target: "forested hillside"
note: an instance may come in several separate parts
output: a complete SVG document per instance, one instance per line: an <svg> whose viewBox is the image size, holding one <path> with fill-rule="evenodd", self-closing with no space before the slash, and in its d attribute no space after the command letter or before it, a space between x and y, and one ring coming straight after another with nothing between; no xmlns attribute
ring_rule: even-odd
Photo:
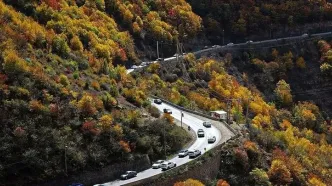
<svg viewBox="0 0 332 186"><path fill-rule="evenodd" d="M20 185L55 178L101 167L134 158L142 153L148 153L152 159L160 157L162 152L161 144L165 143L161 137L162 133L152 128L158 125L166 125L167 154L179 150L189 139L188 135L174 125L169 124L172 120L155 120L151 118L145 121L141 118L142 111L146 109L155 117L159 117L159 112L148 103L146 93L134 87L136 80L126 73L126 69L121 65L138 61L132 34L145 32L151 37L158 38L162 34L170 41L176 41L179 28L192 37L200 27L200 18L193 13L189 5L183 1L173 1L169 4L164 4L160 1L139 1L131 2L105 1L84 1L32 0L4 1L0 0L0 121L1 125L0 170L1 183L7 185ZM169 19L168 13L178 19L195 19L182 26ZM123 104L127 105L122 96L135 101L136 106L123 107ZM68 161L65 170L64 152ZM124 12L124 17L117 12Z"/></svg>
<svg viewBox="0 0 332 186"><path fill-rule="evenodd" d="M192 5L194 12L201 16L207 33L211 36L222 36L224 30L226 36L243 37L243 36L258 35L264 32L272 32L281 30L285 27L294 27L308 23L317 23L324 24L325 21L332 21L332 6L328 1L324 0L320 1L310 0L280 1L262 0L251 0L247 1L239 0L187 0Z"/></svg>

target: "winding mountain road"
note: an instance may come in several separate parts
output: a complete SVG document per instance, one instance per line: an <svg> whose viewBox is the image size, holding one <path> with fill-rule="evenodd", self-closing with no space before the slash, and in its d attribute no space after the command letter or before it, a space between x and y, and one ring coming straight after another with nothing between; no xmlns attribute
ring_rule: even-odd
<svg viewBox="0 0 332 186"><path fill-rule="evenodd" d="M205 133L205 138L197 138L197 134L194 142L189 148L189 150L193 149L197 149L204 153L206 147L206 151L211 149L218 145L218 144L226 141L234 135L232 132L225 127L220 128L213 125L211 128L205 128L203 125L203 121L211 121L213 124L224 125L224 124L220 122L212 121L209 119L204 119L200 116L196 116L190 113L183 112L182 122L191 127L191 130L194 130L196 134L199 129L203 129ZM144 171L138 173L136 177L126 180L117 180L110 182L102 184L98 184L94 186L115 186L124 185L153 176L158 174L162 174L164 172L159 169L153 169L151 168ZM152 105L158 108L161 113L165 107L172 110L172 116L177 120L181 120L181 110L174 107L165 103L159 104L155 104L151 98ZM182 158L177 157L177 156L167 161L171 161L175 163L179 166L191 161L195 159L189 159L188 156ZM216 142L212 144L208 144L207 140L209 136L216 136Z"/></svg>

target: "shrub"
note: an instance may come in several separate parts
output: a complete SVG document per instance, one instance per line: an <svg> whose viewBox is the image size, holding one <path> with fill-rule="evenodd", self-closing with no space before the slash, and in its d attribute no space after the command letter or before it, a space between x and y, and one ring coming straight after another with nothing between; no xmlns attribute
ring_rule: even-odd
<svg viewBox="0 0 332 186"><path fill-rule="evenodd" d="M68 86L70 83L66 75L61 74L60 77L60 83L65 86Z"/></svg>
<svg viewBox="0 0 332 186"><path fill-rule="evenodd" d="M289 170L286 165L285 165L283 161L279 160L273 160L272 163L271 167L268 172L269 177L271 182L275 184L276 185L287 185L291 183L292 181L291 174Z"/></svg>
<svg viewBox="0 0 332 186"><path fill-rule="evenodd" d="M69 55L70 49L65 39L59 36L57 36L53 39L52 44L52 51L57 54L63 57L67 57Z"/></svg>
<svg viewBox="0 0 332 186"><path fill-rule="evenodd" d="M218 180L218 181L216 186L230 186L227 181L226 181L222 179Z"/></svg>
<svg viewBox="0 0 332 186"><path fill-rule="evenodd" d="M79 38L80 37L75 36L71 39L70 43L71 47L72 50L77 51L83 51L83 45Z"/></svg>
<svg viewBox="0 0 332 186"><path fill-rule="evenodd" d="M104 131L108 131L112 128L111 127L113 120L112 116L109 114L105 114L107 115L103 115L100 119L99 117L99 125L102 129Z"/></svg>
<svg viewBox="0 0 332 186"><path fill-rule="evenodd" d="M73 77L74 79L78 79L79 77L79 72L77 71L73 73Z"/></svg>
<svg viewBox="0 0 332 186"><path fill-rule="evenodd" d="M29 102L29 107L30 111L41 112L47 111L49 109L43 105L40 101L36 100L33 100Z"/></svg>
<svg viewBox="0 0 332 186"><path fill-rule="evenodd" d="M171 83L175 82L178 78L179 77L175 74L167 74L165 78L166 80L167 81Z"/></svg>
<svg viewBox="0 0 332 186"><path fill-rule="evenodd" d="M299 57L296 61L296 65L297 67L302 69L306 68L306 63L303 57Z"/></svg>
<svg viewBox="0 0 332 186"><path fill-rule="evenodd" d="M91 85L95 90L99 91L100 89L100 84L96 81L92 81Z"/></svg>
<svg viewBox="0 0 332 186"><path fill-rule="evenodd" d="M255 185L266 186L271 186L271 181L270 183L269 178L266 172L262 169L254 168L256 169L253 169L250 173L250 175L253 180Z"/></svg>
<svg viewBox="0 0 332 186"><path fill-rule="evenodd" d="M151 115L152 116L156 118L159 118L160 117L160 113L158 109L159 108L157 108L154 106L150 105L148 108L148 111Z"/></svg>
<svg viewBox="0 0 332 186"><path fill-rule="evenodd" d="M148 72L151 73L157 73L158 72L160 68L160 64L158 63L152 63L154 64L150 64L147 69Z"/></svg>
<svg viewBox="0 0 332 186"><path fill-rule="evenodd" d="M90 116L92 116L96 114L98 110L99 109L103 108L103 103L98 98L85 94L80 100L77 105L80 111L84 114Z"/></svg>
<svg viewBox="0 0 332 186"><path fill-rule="evenodd" d="M4 62L3 67L6 73L9 74L17 74L25 72L29 69L28 68L25 61L19 57L16 53L16 51L10 50L9 51L5 51L3 57L4 55Z"/></svg>
<svg viewBox="0 0 332 186"><path fill-rule="evenodd" d="M186 181L181 182L177 182L173 185L176 186L203 186L205 185L198 180L191 179L187 179Z"/></svg>
<svg viewBox="0 0 332 186"><path fill-rule="evenodd" d="M128 153L131 152L130 146L129 146L128 142L126 142L122 140L119 142L119 143L122 148L124 152Z"/></svg>

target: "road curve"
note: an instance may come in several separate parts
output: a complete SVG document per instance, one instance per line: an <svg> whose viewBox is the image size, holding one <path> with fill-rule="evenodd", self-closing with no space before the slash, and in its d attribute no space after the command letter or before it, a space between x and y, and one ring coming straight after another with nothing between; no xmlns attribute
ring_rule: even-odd
<svg viewBox="0 0 332 186"><path fill-rule="evenodd" d="M323 37L332 36L332 32L325 32L323 33L319 33L311 34L310 37L306 34L301 35L297 36L286 37L282 38L278 38L266 40L257 41L250 43L250 45L260 44L269 43L277 43L281 41L294 40L303 40L312 39L312 37ZM193 53L195 55L197 55L204 52L207 52L222 48L225 49L230 49L234 46L245 46L249 45L249 43L234 43L236 44L229 45L225 45L221 46L217 45L216 47L212 48L208 48L196 51L190 52ZM167 61L175 60L177 58L175 57L164 58L165 63ZM136 69L130 68L131 69L127 69L127 74L131 73L132 72ZM147 65L139 65L141 66L137 66L137 69L145 67ZM146 64L155 63L156 63L156 61L153 61L149 62L145 62ZM179 59L183 58L183 56L180 56Z"/></svg>
<svg viewBox="0 0 332 186"><path fill-rule="evenodd" d="M227 130L222 132L226 133L224 134L214 126L210 128L206 128L202 125L203 121L201 116L196 116L190 113L183 112L184 115L182 119L183 123L190 126L192 131L193 129L197 133L197 129L203 129L205 133L205 138L196 138L194 143L188 149L196 149L201 150L202 154L205 153L205 149L208 150L212 149L220 143L227 141L230 137L234 135L231 131ZM126 180L117 180L110 182L102 184L98 184L94 186L100 185L107 186L116 186L123 185L140 180L159 174L161 174L164 172L159 169L153 169L151 168L144 171L138 173L136 177ZM172 110L172 116L177 120L181 120L181 110L174 107L165 103L159 105L152 102L152 104L158 108L161 113L165 107ZM167 161L175 162L179 166L193 160L188 158L188 156L184 158L178 158L177 156ZM209 136L216 136L216 142L212 144L208 144L207 140ZM204 119L204 121L209 121L209 119ZM227 136L226 138L223 136Z"/></svg>

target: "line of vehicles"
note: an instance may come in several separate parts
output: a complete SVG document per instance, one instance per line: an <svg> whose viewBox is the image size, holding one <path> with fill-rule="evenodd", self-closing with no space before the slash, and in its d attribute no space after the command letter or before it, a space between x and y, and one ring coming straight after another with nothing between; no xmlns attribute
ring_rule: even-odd
<svg viewBox="0 0 332 186"><path fill-rule="evenodd" d="M299 36L295 36L282 38L276 39L266 40L254 42L255 41L249 40L245 43L241 43L235 44L231 42L223 46L220 45L206 46L203 47L203 50L207 49L212 48L228 47L238 45L253 44L257 44L269 42L273 42L285 40L292 39L301 39L313 36L319 36L328 35L332 34L332 32L325 32L327 33L312 34L308 35L310 34L305 33ZM136 69L139 68L144 67L154 62L143 62L139 65L141 66L134 65L130 68L132 69ZM187 54L185 53L181 54L174 54L173 57L181 57ZM155 62L159 62L161 62L165 61L165 58L157 58ZM198 50L197 52L199 52Z"/></svg>
<svg viewBox="0 0 332 186"><path fill-rule="evenodd" d="M171 161L162 160L158 160L152 164L152 168L155 169L160 169L163 171L165 171L176 167L177 165L175 162ZM201 155L202 153L201 151L197 149L193 149L189 150L188 149L184 149L184 150L179 151L178 156L180 158L184 158L188 156L189 159L193 159ZM135 171L126 171L125 173L120 176L120 178L124 180L132 178L137 176L137 172ZM198 138L203 138L205 137L205 133L203 129L198 129L197 134ZM207 128L211 128L212 126L211 122L207 121L203 121L202 125ZM213 143L217 140L215 136L210 136L212 137L208 137L208 143ZM164 111L164 113L172 114L172 110L166 108L162 111ZM162 100L158 99L154 99L154 103L157 104L162 104Z"/></svg>

